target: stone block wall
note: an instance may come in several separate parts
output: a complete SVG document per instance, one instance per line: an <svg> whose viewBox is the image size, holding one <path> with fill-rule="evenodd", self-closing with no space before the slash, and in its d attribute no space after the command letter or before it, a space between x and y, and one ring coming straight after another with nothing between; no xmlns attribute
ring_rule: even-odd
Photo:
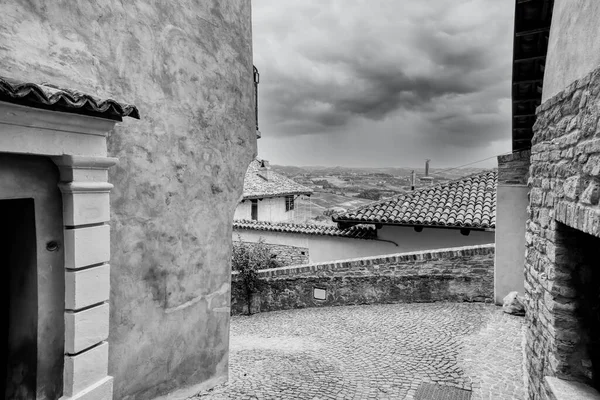
<svg viewBox="0 0 600 400"><path fill-rule="evenodd" d="M543 391L544 376L578 380L590 383L593 379L593 367L584 352L587 342L578 315L582 301L576 285L576 275L585 268L583 256L594 246L592 238L600 236L600 209L598 205L600 194L600 131L597 126L600 115L600 69L597 69L542 104L538 109L532 144L529 185L530 191L526 237L525 280L527 316L526 349L526 372L530 399L544 398Z"/></svg>
<svg viewBox="0 0 600 400"><path fill-rule="evenodd" d="M494 245L483 245L380 256L298 266L285 267L261 271L259 275L264 281L264 287L253 299L253 312L261 312L295 308L361 304L446 301L469 301L492 302L493 295ZM232 281L232 292L231 309L234 314L247 313L245 293L242 285L234 274ZM315 299L314 288L324 290L325 300Z"/></svg>
<svg viewBox="0 0 600 400"><path fill-rule="evenodd" d="M498 184L515 184L526 185L528 180L529 174L531 150L526 150L506 155L498 156Z"/></svg>
<svg viewBox="0 0 600 400"><path fill-rule="evenodd" d="M263 243L262 245L268 249L271 253L271 254L277 256L273 259L282 266L299 265L309 263L309 249L305 247L300 247L294 246ZM244 242L244 245L249 247L256 246L258 243ZM234 241L234 247L236 244Z"/></svg>

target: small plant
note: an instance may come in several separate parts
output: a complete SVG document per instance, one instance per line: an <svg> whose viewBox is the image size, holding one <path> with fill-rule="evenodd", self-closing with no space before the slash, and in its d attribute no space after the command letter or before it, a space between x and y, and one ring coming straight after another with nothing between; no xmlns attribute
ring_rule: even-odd
<svg viewBox="0 0 600 400"><path fill-rule="evenodd" d="M244 288L248 311L248 315L251 315L252 298L254 294L260 291L263 282L258 275L259 270L279 267L280 265L275 259L276 256L272 254L265 243L263 237L259 238L258 243L250 243L242 242L241 238L238 234L238 240L233 244L232 259L232 270L237 272Z"/></svg>

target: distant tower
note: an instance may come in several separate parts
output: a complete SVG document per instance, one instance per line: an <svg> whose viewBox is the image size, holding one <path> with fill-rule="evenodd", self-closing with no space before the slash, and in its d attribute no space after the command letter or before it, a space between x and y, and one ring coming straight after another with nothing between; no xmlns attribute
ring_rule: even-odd
<svg viewBox="0 0 600 400"><path fill-rule="evenodd" d="M425 170L425 176L420 178L420 181L424 183L425 184L431 185L433 182L433 177L429 176L429 165L430 159L426 159Z"/></svg>

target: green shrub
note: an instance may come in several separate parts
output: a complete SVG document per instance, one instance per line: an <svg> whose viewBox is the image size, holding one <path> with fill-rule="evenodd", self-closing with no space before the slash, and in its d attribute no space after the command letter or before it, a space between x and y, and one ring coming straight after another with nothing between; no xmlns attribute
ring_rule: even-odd
<svg viewBox="0 0 600 400"><path fill-rule="evenodd" d="M275 259L276 256L272 254L264 242L262 236L257 243L244 243L238 234L238 240L233 243L232 260L232 270L238 272L238 276L241 281L245 291L248 313L250 316L251 312L252 300L253 294L260 291L263 283L258 274L259 270L271 268L276 268L281 266Z"/></svg>

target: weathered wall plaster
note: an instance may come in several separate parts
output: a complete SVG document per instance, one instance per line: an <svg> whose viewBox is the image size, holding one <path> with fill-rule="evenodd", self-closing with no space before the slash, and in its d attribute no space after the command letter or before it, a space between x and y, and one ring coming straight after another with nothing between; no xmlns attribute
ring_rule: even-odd
<svg viewBox="0 0 600 400"><path fill-rule="evenodd" d="M480 301L491 302L493 298L494 245L484 245L401 254L395 254L384 257L374 257L344 260L331 263L323 263L294 267L285 267L261 271L258 276L264 280L263 289L254 296L252 312L261 312L295 308L359 304L446 301ZM232 281L232 313L240 314L248 312L244 287L234 274ZM325 290L326 295L324 300L314 299L314 288Z"/></svg>
<svg viewBox="0 0 600 400"><path fill-rule="evenodd" d="M1 6L0 23L0 74L28 81L45 82L134 103L140 110L142 121L125 121L114 130L108 140L108 154L120 159L119 167L111 169L109 179L114 185L111 197L111 279L110 374L115 377L114 397L120 399L148 399L182 387L189 387L211 379L223 380L227 377L230 278L231 222L235 208L241 196L244 173L256 152L252 68L250 0L199 2L188 0L176 4L144 1L67 2L24 1L9 2Z"/></svg>
<svg viewBox="0 0 600 400"><path fill-rule="evenodd" d="M600 2L587 0L555 0L545 68L542 98L542 103L562 90L573 81L581 78L600 64L600 43L597 39L600 35Z"/></svg>

